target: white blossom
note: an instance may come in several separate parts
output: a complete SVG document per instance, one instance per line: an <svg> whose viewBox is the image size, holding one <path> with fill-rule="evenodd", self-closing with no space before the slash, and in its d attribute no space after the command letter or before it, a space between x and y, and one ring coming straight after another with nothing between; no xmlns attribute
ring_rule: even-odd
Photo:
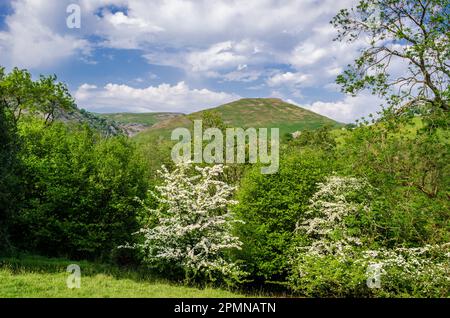
<svg viewBox="0 0 450 318"><path fill-rule="evenodd" d="M425 295L436 286L447 286L447 296L450 291L450 243L438 245L427 245L419 247L409 247L399 246L391 248L380 248L376 250L370 249L357 237L350 235L345 220L347 216L358 217L358 213L363 214L371 211L370 200L372 188L366 181L354 178L334 176L327 178L326 182L319 184L319 189L312 198L310 208L305 215L306 221L297 224L297 231L302 231L310 240L310 245L297 247L301 257L320 257L331 256L342 262L353 262L367 269L376 264L379 268L382 281L381 288L375 292L387 292L380 295L389 295L389 290L396 290L398 281L415 281L416 286L421 286L421 292ZM299 272L303 275L307 275L308 269L299 260ZM366 199L354 200L354 193L365 193Z"/></svg>
<svg viewBox="0 0 450 318"><path fill-rule="evenodd" d="M195 176L189 176L193 166L189 163L179 163L175 169L170 172L163 166L160 172L163 181L162 185L156 187L157 193L151 193L160 203L159 208L155 210L148 210L157 218L157 226L141 228L138 233L143 236L143 242L130 247L140 250L144 255L144 260L151 264L176 264L182 267L187 275L194 275L205 274L211 278L214 273L219 273L225 277L242 274L237 265L227 259L224 252L233 249L240 249L242 244L238 238L231 233L233 223L235 221L227 206L238 203L230 198L235 188L217 179L223 172L224 167L220 165L215 165L211 167L194 167Z"/></svg>

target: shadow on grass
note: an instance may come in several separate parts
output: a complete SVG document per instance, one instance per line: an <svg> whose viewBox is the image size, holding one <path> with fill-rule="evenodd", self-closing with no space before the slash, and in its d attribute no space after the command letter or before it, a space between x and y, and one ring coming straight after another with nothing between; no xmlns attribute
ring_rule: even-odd
<svg viewBox="0 0 450 318"><path fill-rule="evenodd" d="M140 282L176 284L178 283L176 282L165 279L152 273L147 268L127 267L120 267L116 265L107 264L81 260L72 260L61 258L52 258L34 255L16 255L13 257L0 257L0 269L9 269L13 274L30 273L43 273L56 274L67 273L67 266L71 264L77 264L80 268L83 276L87 276L106 275L114 277L116 279L128 279Z"/></svg>
<svg viewBox="0 0 450 318"><path fill-rule="evenodd" d="M139 283L158 284L162 284L175 287L180 287L180 286L202 290L209 289L218 289L232 293L236 293L240 295L246 295L247 293L237 289L222 286L187 284L182 281L171 280L163 276L152 271L146 267L129 267L91 261L81 260L71 260L63 258L54 258L35 255L23 254L15 254L14 256L0 257L0 270L8 270L14 275L28 274L32 273L39 274L68 274L67 269L68 265L73 264L80 266L82 276L87 277L94 277L98 275L104 275L109 276L116 280L131 280ZM261 297L257 295L252 295L252 297Z"/></svg>
<svg viewBox="0 0 450 318"><path fill-rule="evenodd" d="M194 284L187 284L182 281L171 280L157 273L146 267L128 266L122 266L92 261L80 260L71 260L64 258L54 258L35 255L23 254L15 254L14 256L0 257L0 270L6 269L15 275L30 273L57 274L68 273L67 270L68 265L73 264L80 266L82 276L93 277L97 275L106 275L118 280L122 279L126 279L138 282L167 284L173 286L182 286L199 289L212 288L217 288L242 295L253 297L264 297L289 298L294 296L288 293L284 285L272 284L264 287L261 285L245 284L239 288L232 288L224 286L214 286L210 285L202 286Z"/></svg>

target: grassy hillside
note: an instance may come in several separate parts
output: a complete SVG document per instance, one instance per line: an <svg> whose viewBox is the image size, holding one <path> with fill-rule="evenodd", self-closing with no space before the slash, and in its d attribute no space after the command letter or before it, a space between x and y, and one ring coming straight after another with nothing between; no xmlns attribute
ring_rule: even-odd
<svg viewBox="0 0 450 318"><path fill-rule="evenodd" d="M292 132L296 130L317 128L326 124L336 124L336 122L328 118L292 104L286 103L280 99L270 98L248 98L229 103L212 109L220 114L222 118L227 125L238 127L279 127L282 132ZM192 118L200 118L202 112L197 112L189 116Z"/></svg>
<svg viewBox="0 0 450 318"><path fill-rule="evenodd" d="M178 116L183 115L179 113L161 112L156 112L154 113L113 113L103 114L97 113L96 115L102 118L109 119L121 124L141 124L149 127L159 122Z"/></svg>
<svg viewBox="0 0 450 318"><path fill-rule="evenodd" d="M161 136L167 138L172 130L178 127L192 128L193 120L200 119L205 111L213 111L220 115L226 125L232 127L239 127L246 128L250 127L259 128L264 127L269 128L276 127L280 128L280 135L282 136L287 133L291 133L298 130L313 129L321 127L325 125L341 126L341 124L331 119L292 104L286 103L280 99L270 98L246 98L213 108L193 113L188 115L180 116L159 122L146 131L139 134L135 137L137 141L143 142L156 136Z"/></svg>
<svg viewBox="0 0 450 318"><path fill-rule="evenodd" d="M229 298L242 296L228 291L210 288L202 289L181 286L155 279L137 271L126 270L108 265L97 264L85 261L73 261L62 259L53 259L27 256L18 259L6 258L0 259L0 298L25 297L60 297L64 298L75 297L86 297L90 298L109 297L147 297L151 298L160 297L190 297L194 298L209 297ZM79 264L81 271L81 289L69 289L65 283L70 273L65 271L69 264Z"/></svg>
<svg viewBox="0 0 450 318"><path fill-rule="evenodd" d="M177 113L161 112L163 113L123 113L95 114L101 119L116 123L117 126L123 131L130 136L133 136L141 132L146 130L151 127L157 123L182 115L183 114Z"/></svg>

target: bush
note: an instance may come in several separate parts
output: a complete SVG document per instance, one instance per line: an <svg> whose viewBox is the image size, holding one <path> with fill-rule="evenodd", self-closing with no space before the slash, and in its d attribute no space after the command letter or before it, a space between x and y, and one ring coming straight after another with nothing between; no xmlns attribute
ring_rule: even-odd
<svg viewBox="0 0 450 318"><path fill-rule="evenodd" d="M379 287L372 290L373 296L381 297L450 297L450 244L446 243L441 245L427 245L416 248L407 248L401 247L390 249L382 249L371 251L365 251L361 260L355 260L355 262L360 262L365 265L375 265L380 268Z"/></svg>
<svg viewBox="0 0 450 318"><path fill-rule="evenodd" d="M246 265L245 270L249 272L256 283L271 281L283 282L289 270L288 259L289 249L297 221L307 209L309 199L316 189L316 184L332 169L329 160L319 152L305 151L290 154L280 159L280 169L278 173L270 175L262 175L257 166L247 172L242 181L237 196L238 204L234 209L237 218L246 223L236 225L236 232L243 243L243 249L235 256Z"/></svg>
<svg viewBox="0 0 450 318"><path fill-rule="evenodd" d="M9 231L9 225L11 216L17 211L18 201L20 197L20 183L17 174L20 164L17 157L19 142L15 125L13 124L3 106L4 105L0 105L0 184L0 251L10 250L11 246L8 233Z"/></svg>
<svg viewBox="0 0 450 318"><path fill-rule="evenodd" d="M301 219L297 228L297 237L292 249L292 272L289 278L290 287L295 292L305 296L324 297L370 296L393 297L405 296L424 297L448 297L449 275L450 245L446 243L439 245L425 245L418 247L405 247L401 246L389 247L381 246L387 241L382 237L385 232L377 233L377 216L372 213L371 203L374 198L374 190L366 181L354 178L333 176L320 185L319 191L313 196L311 206L306 214L306 218Z"/></svg>
<svg viewBox="0 0 450 318"><path fill-rule="evenodd" d="M24 183L25 193L21 211L14 216L11 235L19 248L51 256L65 256L79 258L108 258L113 248L130 239L130 233L137 229L136 212L141 208L135 197L144 197L146 188L145 175L135 154L134 147L123 137L103 138L87 127L69 127L63 123L43 124L41 120L29 118L20 124L20 131L23 141L23 148L20 154L24 167L21 177Z"/></svg>
<svg viewBox="0 0 450 318"><path fill-rule="evenodd" d="M375 125L358 127L345 135L341 140L337 153L340 174L366 178L378 191L380 199L372 205L372 209L377 210L378 225L385 229L384 237L391 246L402 244L418 246L428 243L433 244L450 241L448 191L450 189L449 166L448 158L450 149L449 143L450 137L448 130L440 129L429 131L421 118L416 117L399 122L381 121Z"/></svg>
<svg viewBox="0 0 450 318"><path fill-rule="evenodd" d="M166 276L170 273L173 278L179 278L180 274L184 275L186 282L197 282L202 283L220 281L231 285L238 281L243 273L236 264L230 260L229 251L233 249L240 249L241 243L238 238L231 234L232 225L235 221L232 215L228 209L228 205L237 203L229 198L235 189L219 179L223 172L222 165L201 168L197 166L194 173L192 166L187 164L178 164L177 168L170 172L163 166L161 173L162 177L162 185L156 187L157 193L152 194L159 203L156 209L149 209L147 226L140 229L141 243L125 246L139 251L145 263L158 270L163 271Z"/></svg>

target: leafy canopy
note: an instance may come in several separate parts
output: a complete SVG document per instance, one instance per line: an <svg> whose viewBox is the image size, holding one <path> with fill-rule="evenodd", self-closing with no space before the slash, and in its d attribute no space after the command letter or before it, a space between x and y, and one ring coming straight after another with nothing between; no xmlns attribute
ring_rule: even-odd
<svg viewBox="0 0 450 318"><path fill-rule="evenodd" d="M338 35L335 40L352 42L361 41L367 41L368 45L362 50L360 56L337 79L337 83L341 85L343 91L354 95L363 89L371 89L373 93L387 99L391 107L395 107L399 113L414 108L426 108L433 111L449 111L449 58L450 54L449 37L449 18L450 6L448 0L361 0L355 8L342 10L335 16L331 22L338 31ZM405 66L399 75L398 69L403 63Z"/></svg>

